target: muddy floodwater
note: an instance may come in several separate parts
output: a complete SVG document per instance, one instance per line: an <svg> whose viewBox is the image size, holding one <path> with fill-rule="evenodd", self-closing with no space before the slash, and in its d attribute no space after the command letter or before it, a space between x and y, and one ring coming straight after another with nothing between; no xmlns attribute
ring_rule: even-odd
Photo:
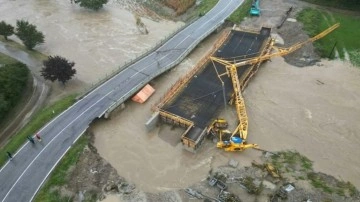
<svg viewBox="0 0 360 202"><path fill-rule="evenodd" d="M259 144L261 148L272 151L289 149L298 151L314 161L314 169L353 183L360 188L360 160L359 155L360 133L360 70L340 61L322 61L320 66L299 68L286 64L282 58L274 58L271 62L265 63L243 93L249 118L249 129L248 142ZM210 48L214 40L210 41L200 44L193 54L173 70L165 74L152 83L156 90L154 95L144 104L138 104L131 101L126 103L126 108L113 114L110 120L100 120L93 124L92 130L95 134L95 144L100 155L108 161L121 175L144 191L155 192L187 187L196 182L206 179L209 170L213 167L226 164L230 158L239 161L240 166L249 165L252 160L257 159L260 155L259 151L249 150L239 153L226 153L215 148L215 144L206 140L200 151L195 155L182 149L180 141L182 129L163 125L150 132L146 131L144 124L151 115L151 107L181 75L185 74ZM18 19L24 19L35 25L45 36L45 43L35 49L49 55L60 55L76 63L77 72L75 81L68 82L71 89L75 83L79 88L96 82L128 61L154 46L159 41L172 33L183 25L183 23L163 20L155 21L145 18L141 18L149 31L149 35L144 35L137 29L133 14L115 1L110 1L99 13L83 9L67 0L14 0L16 1L0 0L1 19L14 25ZM230 120L236 120L236 114L233 108L229 107L223 116ZM9 39L17 40L14 36Z"/></svg>
<svg viewBox="0 0 360 202"><path fill-rule="evenodd" d="M164 125L148 133L145 128L144 124L151 115L151 106L157 102L164 94L171 84L175 83L179 76L185 74L211 47L212 43L209 43L217 36L213 36L206 42L201 44L191 56L170 72L165 74L152 83L156 90L154 95L144 104L140 104L129 101L124 110L114 113L110 120L102 120L97 122L93 128L95 135L95 144L101 156L111 163L115 167L119 174L131 182L144 191L153 192L165 191L179 188L183 188L201 180L205 180L211 167L222 164L226 164L228 154L219 153L212 142L208 141L202 149L195 155L187 151L183 150L180 139L183 129Z"/></svg>
<svg viewBox="0 0 360 202"><path fill-rule="evenodd" d="M155 21L145 18L141 19L149 31L149 35L143 35L136 26L134 14L129 11L122 8L124 7L115 1L111 1L102 9L97 12L81 8L76 4L71 4L69 0L57 0L53 1L43 0L18 0L14 1L4 0L0 0L0 7L1 19L15 26L17 20L24 19L37 26L37 29L45 34L45 43L34 49L49 55L60 55L75 62L76 76L78 80L85 85L95 83L128 61L134 58L154 46L162 39L169 35L182 26L183 22L174 22L165 20ZM17 40L14 36L9 39Z"/></svg>
<svg viewBox="0 0 360 202"><path fill-rule="evenodd" d="M360 97L360 70L346 62L338 61L323 61L317 65L303 68L296 68L284 62L282 58L275 58L270 62L264 64L245 91L244 95L249 117L249 130L250 138L265 149L274 150L295 149L312 160L315 169L343 180L352 182L355 186L360 187L360 160L359 156L360 134L360 107L359 103Z"/></svg>
<svg viewBox="0 0 360 202"><path fill-rule="evenodd" d="M348 64L340 61L323 61L321 66L299 68L286 64L282 58L276 58L262 67L244 92L249 119L249 131L248 142L259 144L261 148L272 151L287 150L296 150L314 161L314 170L323 172L352 183L359 187L360 163L358 148L360 141L359 133L360 109L358 102L360 98L360 71ZM94 128L96 137L95 144L100 154L114 166L120 174L145 191L155 192L178 188L184 188L195 182L205 179L210 168L221 165L226 165L229 159L234 159L240 162L240 166L249 165L252 160L256 160L260 155L259 151L249 150L239 153L228 153L215 149L215 144L206 140L199 153L193 154L183 150L179 141L183 130L175 129L165 125L159 127L150 133L146 132L144 124L151 114L150 108L164 92L165 86L169 86L174 80L175 75L182 74L191 60L189 59L172 71L153 83L157 90L154 96L145 104L140 104L129 102L124 110L114 114L111 120L98 122ZM234 108L229 107L225 114L225 118L237 120Z"/></svg>

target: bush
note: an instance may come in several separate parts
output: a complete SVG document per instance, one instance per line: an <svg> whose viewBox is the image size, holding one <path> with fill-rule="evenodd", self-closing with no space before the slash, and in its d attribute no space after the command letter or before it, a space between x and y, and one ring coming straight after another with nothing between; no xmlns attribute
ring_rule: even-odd
<svg viewBox="0 0 360 202"><path fill-rule="evenodd" d="M17 22L16 35L24 44L29 50L33 49L35 46L44 42L44 36L41 32L37 31L36 26L29 23L29 22L22 20L18 20Z"/></svg>
<svg viewBox="0 0 360 202"><path fill-rule="evenodd" d="M7 39L7 37L12 35L13 33L14 35L14 27L9 24L8 24L3 21L1 21L0 24L0 35L3 35L6 41Z"/></svg>
<svg viewBox="0 0 360 202"><path fill-rule="evenodd" d="M108 3L108 0L74 0L73 2L80 5L82 7L95 10L98 10L103 7L104 4Z"/></svg>
<svg viewBox="0 0 360 202"><path fill-rule="evenodd" d="M20 98L22 93L25 88L29 75L29 71L26 65L21 63L16 63L12 64L7 64L0 68L0 122L11 109L15 106Z"/></svg>

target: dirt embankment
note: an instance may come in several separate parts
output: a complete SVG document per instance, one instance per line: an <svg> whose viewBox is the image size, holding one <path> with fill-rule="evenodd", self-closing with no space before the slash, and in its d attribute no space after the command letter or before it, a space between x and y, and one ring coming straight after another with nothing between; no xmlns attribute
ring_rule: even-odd
<svg viewBox="0 0 360 202"><path fill-rule="evenodd" d="M329 175L314 171L310 160L296 152L292 151L273 153L264 152L259 159L253 161L251 166L244 166L236 160L232 159L227 164L212 167L208 172L204 172L204 179L184 188L170 189L170 190L158 192L146 192L140 188L137 184L132 183L117 174L116 170L98 154L96 149L91 141L83 150L78 162L68 173L67 178L71 179L68 184L61 187L53 187L53 190L59 190L62 196L70 199L73 201L94 201L103 200L107 202L124 201L176 202L187 201L228 201L234 202L249 201L270 201L274 202L281 201L292 202L297 201L301 202L309 200L314 201L345 201L354 202L360 200L360 192L350 183L339 180ZM88 133L91 139L95 138L92 133ZM136 175L135 170L131 174ZM132 169L136 170L136 166Z"/></svg>
<svg viewBox="0 0 360 202"><path fill-rule="evenodd" d="M196 0L163 0L163 3L171 8L173 8L176 12L177 15L180 15L186 12L188 8L192 7L196 2Z"/></svg>
<svg viewBox="0 0 360 202"><path fill-rule="evenodd" d="M238 200L231 193L241 197L243 201L260 199L268 200L266 193L270 192L275 193L283 183L275 181L262 169L250 167L252 159L260 162L262 157L260 151L250 150L240 153L227 153L216 149L214 143L209 141L205 142L200 152L194 156L181 148L180 137L182 130L164 125L149 133L145 130L144 123L151 114L150 108L180 76L186 73L211 47L217 37L211 36L206 43L200 44L193 54L172 70L152 82L157 91L143 106L129 101L126 108L119 113L113 115L111 120L102 120L94 124L92 128L95 137L94 146L90 145L83 151L83 155L77 165L69 174L72 180L62 193L81 198L87 197L101 199L108 193L117 194L104 199L118 201L200 201L209 200L195 193L199 191L208 196L216 198L221 190L209 185L206 179L210 174L228 182L228 197ZM360 109L356 100L360 100L358 79L359 72L346 63L324 61L315 66L300 69L290 65L278 58L267 63L259 71L244 93L249 117L249 140L268 150L294 149L304 154L314 162L315 172L323 171L360 186L358 179L360 162L353 155L360 140L357 136ZM133 15L128 10L139 10L132 0L124 0L113 6L106 6L105 12L96 13L97 17L89 21L90 16L94 14L75 8L60 1L50 4L37 1L19 5L24 11L17 17L30 16L48 36L47 45L39 48L50 54L57 53L77 62L78 74L75 82L82 86L87 85L115 69L119 62L129 60L153 45L176 28L178 24L166 21L155 22L146 18L142 19L149 29L150 35L142 35L138 33ZM248 18L242 24L257 28L266 23L276 27L289 7L293 6L295 11L299 9L295 1L275 0L271 1L261 1L262 17ZM334 181L321 175L300 175L296 166L289 171L285 179L289 179L294 183L296 190L305 190L301 196L314 196L322 190L313 188L309 183L302 180L313 177L318 182L323 179L343 185L342 181ZM300 41L298 35L303 35L300 23L287 21L281 29L275 31L288 45ZM316 56L313 52L312 46L308 46L288 62L305 61L305 65L314 64ZM269 186L261 197L246 193L265 178ZM3 12L6 19L12 18L9 11L16 7L17 1L12 4L5 4ZM351 201L349 189L344 190L341 200ZM241 163L235 168L227 165L230 159ZM226 112L236 120L236 113L230 107ZM124 8L123 2L129 2L127 10L118 9L118 4ZM233 181L242 177L248 181ZM56 91L59 95L68 89ZM70 51L67 47L74 47ZM184 191L188 187L193 189ZM315 200L317 196L309 198ZM64 8L59 10L56 6ZM48 20L35 20L44 18Z"/></svg>
<svg viewBox="0 0 360 202"><path fill-rule="evenodd" d="M314 172L323 171L359 186L359 181L353 177L360 175L358 168L360 162L351 156L360 140L353 133L359 130L355 120L359 109L354 101L359 98L359 86L355 79L360 72L349 64L338 61L320 61L311 44L287 57L286 61L297 66L317 65L300 69L285 63L283 59L277 58L267 63L259 71L244 93L249 117L249 141L257 143L263 148L275 151L287 149L296 150L310 158L314 163ZM162 125L149 134L143 127L139 127L150 115L150 111L146 111L151 104L139 105L130 102L125 110L115 116L109 121L95 126L94 131L96 137L95 144L100 154L118 170L119 174L134 182L142 190L156 187L151 181L149 170L158 168L159 176L154 176L152 181L169 182L169 175L177 177L179 181L175 183L185 188L184 184L192 184L191 188L206 194L209 189L216 190L208 194L216 198L219 189L210 188L206 180L196 183L190 181L184 182L184 175L176 170L182 165L191 166L203 169L206 165L212 169L226 174L230 179L233 168L229 169L227 163L229 159L234 159L242 164L234 171L243 177L244 166L250 166L250 161L261 158L258 151L249 150L242 153L226 153L215 149L213 142L205 142L201 152L191 157L186 151L180 152L181 143L175 140L180 138L181 131L172 130L167 126ZM248 18L242 24L246 26L258 28L262 25L277 27L286 11L292 6L294 11L289 17L294 18L297 11L302 8L295 1L277 0L275 1L261 1L262 14L260 17ZM291 201L295 198L315 200L327 196L328 192L313 186L322 179L331 181L335 179L323 174L298 176L299 180L292 177L301 170L291 169L287 179L293 182L299 192L290 192L301 194L287 200ZM278 41L284 41L285 47L308 38L302 30L301 24L292 19L278 29L274 28L273 33L278 36ZM157 93L163 93L163 86L168 86L180 75L179 68L183 68L182 64L171 72L162 76L155 84L155 88L160 89L148 102L156 102ZM257 196L247 194L245 189L235 182L234 186L229 185L230 192L242 197L243 201L254 200ZM193 191L191 197L183 190L179 190L171 183L162 190L173 190L184 202L197 196ZM359 198L349 198L348 189L344 195L341 190L336 197L346 201L355 201ZM126 167L120 158L135 159L132 166ZM165 160L158 162L156 160L164 154L175 157L171 161ZM262 171L252 171L252 177L257 176L261 181ZM274 182L276 188L271 190L273 194L283 184ZM204 180L208 174L205 170L200 177ZM125 148L117 146L121 142L126 142ZM227 112L236 119L236 115L234 111ZM342 181L334 181L334 184L344 185ZM336 192L339 188L330 188L332 192ZM261 199L268 200L266 193ZM127 157L119 157L118 153L121 153ZM139 151L131 149L140 146ZM341 92L341 98L335 95ZM203 197L194 201L203 201ZM194 175L193 180L200 175ZM310 180L315 178L315 183ZM191 164L194 159L196 163Z"/></svg>

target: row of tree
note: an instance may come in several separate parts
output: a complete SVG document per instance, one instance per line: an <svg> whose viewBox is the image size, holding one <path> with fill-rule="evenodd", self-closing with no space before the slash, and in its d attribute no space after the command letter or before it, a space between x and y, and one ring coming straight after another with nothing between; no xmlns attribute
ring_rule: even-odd
<svg viewBox="0 0 360 202"><path fill-rule="evenodd" d="M44 42L44 35L36 29L36 26L29 23L29 22L23 20L19 20L16 22L17 26L16 29L12 26L3 21L0 22L0 35L3 35L6 40L10 36L14 34L21 40L28 49L33 49L36 45ZM73 67L76 64L73 62L71 62L64 58L59 56L50 56L47 60L43 61L44 67L41 71L41 75L47 80L49 80L53 82L57 80L63 84L72 78L76 71ZM4 70L3 68L0 69Z"/></svg>
<svg viewBox="0 0 360 202"><path fill-rule="evenodd" d="M43 33L37 30L35 25L30 24L28 21L21 20L17 20L16 25L16 29L11 25L6 23L5 21L1 21L0 24L0 35L4 36L5 39L10 36L14 34L22 41L27 48L31 50L32 49L37 45L43 43L44 43L44 37ZM72 4L73 3L78 4L82 7L95 10L98 10L103 7L104 4L108 3L108 0L70 0Z"/></svg>
<svg viewBox="0 0 360 202"><path fill-rule="evenodd" d="M0 66L0 122L2 122L5 117L9 112L21 99L23 93L26 88L29 77L29 71L26 65L22 63L18 62L19 63L7 64ZM58 81L65 85L65 83L73 77L76 72L76 70L72 68L75 64L74 62L70 62L66 59L62 57L58 56L50 57L43 62L44 66L41 71L41 75L47 80L53 81Z"/></svg>
<svg viewBox="0 0 360 202"><path fill-rule="evenodd" d="M8 37L14 34L19 38L28 49L32 50L35 46L39 44L44 43L44 36L42 32L38 31L35 25L31 24L27 21L23 20L16 20L16 27L14 27L10 24L8 24L4 21L0 21L0 35L4 36L7 41ZM44 66L41 71L41 75L43 76L45 80L49 80L53 82L58 81L64 85L69 80L76 74L76 70L72 67L76 64L60 56L49 56L47 60L43 61ZM11 98L16 96L8 96L7 92L11 93L7 88L7 86L15 86L11 81L15 82L20 80L16 79L10 76L6 79L2 78L6 74L3 72L10 72L9 68L11 67L6 66L1 68L0 69L0 114L5 114L5 111L9 109L12 105L8 103L14 103ZM108 3L108 0L71 0L69 2L78 4L83 7L95 10L102 8L104 4ZM15 66L27 69L25 65L20 63ZM11 84L4 83L5 79L9 83ZM20 81L19 86L24 85ZM5 89L1 89L1 85ZM12 93L17 93L17 90Z"/></svg>
<svg viewBox="0 0 360 202"><path fill-rule="evenodd" d="M28 21L21 20L17 20L16 24L16 28L15 28L11 25L6 23L5 21L1 21L0 24L0 35L5 36L3 37L7 40L8 37L14 34L21 40L26 47L27 48L31 50L32 49L37 45L43 43L44 43L44 37L43 33L37 30L35 25L30 24Z"/></svg>

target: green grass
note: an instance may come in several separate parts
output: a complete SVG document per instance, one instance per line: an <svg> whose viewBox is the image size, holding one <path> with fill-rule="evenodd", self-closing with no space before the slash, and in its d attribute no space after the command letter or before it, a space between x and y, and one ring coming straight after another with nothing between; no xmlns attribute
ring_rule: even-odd
<svg viewBox="0 0 360 202"><path fill-rule="evenodd" d="M67 97L58 101L52 105L42 110L36 114L32 120L15 135L11 138L9 142L4 147L0 149L0 168L4 165L7 160L6 152L8 151L12 153L15 153L19 147L27 141L26 137L35 133L48 122L70 106L75 102L76 95L71 95Z"/></svg>
<svg viewBox="0 0 360 202"><path fill-rule="evenodd" d="M13 58L6 55L2 53L0 53L0 64L2 65L9 64L13 64L18 62L17 60L13 59Z"/></svg>
<svg viewBox="0 0 360 202"><path fill-rule="evenodd" d="M306 157L295 151L280 151L271 157L271 161L273 165L283 173L287 173L295 171L292 175L295 179L300 180L304 180L309 181L311 185L315 188L321 189L324 192L331 194L336 194L340 196L348 196L355 197L360 194L354 185L349 182L340 181L330 176L321 173L317 173L313 171L313 162Z"/></svg>
<svg viewBox="0 0 360 202"><path fill-rule="evenodd" d="M313 169L313 162L306 157L299 154L300 155L299 159L300 158L302 168L308 171Z"/></svg>
<svg viewBox="0 0 360 202"><path fill-rule="evenodd" d="M356 11L360 11L360 2L359 4L358 0L347 0L343 1L335 0L302 0L310 3L325 6L332 7L340 9L346 9Z"/></svg>
<svg viewBox="0 0 360 202"><path fill-rule="evenodd" d="M250 16L249 12L251 7L252 1L253 0L245 0L243 4L236 10L232 13L228 19L230 21L234 23L239 24L246 16Z"/></svg>
<svg viewBox="0 0 360 202"><path fill-rule="evenodd" d="M315 42L314 45L321 57L325 57L334 58L334 53L330 55L332 49L336 42L336 50L338 51L340 59L346 59L346 54L348 54L351 62L356 66L360 66L360 40L357 39L359 34L356 30L360 30L360 17L325 11L310 8L306 8L298 14L297 19L304 24L304 29L310 36L314 36L337 22L341 24L339 28L331 33L325 37Z"/></svg>
<svg viewBox="0 0 360 202"><path fill-rule="evenodd" d="M48 56L42 53L35 50L29 50L22 44L15 42L17 41L8 40L4 40L6 39L2 36L0 36L0 41L1 41L7 44L6 45L18 50L24 51L25 52L32 56L41 61L48 59Z"/></svg>
<svg viewBox="0 0 360 202"><path fill-rule="evenodd" d="M331 187L327 186L326 182L320 177L315 173L308 173L307 178L308 176L308 178L311 182L312 185L316 188L322 189L325 192L329 193L333 193L334 191Z"/></svg>
<svg viewBox="0 0 360 202"><path fill-rule="evenodd" d="M197 6L196 10L199 15L204 15L212 9L218 2L218 0L202 0L200 4Z"/></svg>
<svg viewBox="0 0 360 202"><path fill-rule="evenodd" d="M200 16L200 17L204 15L212 9L218 2L218 0L202 0L199 5L195 6L195 9L192 11L188 11L188 15L184 21L189 23L190 22L196 19Z"/></svg>
<svg viewBox="0 0 360 202"><path fill-rule="evenodd" d="M298 180L305 180L305 177L301 176L300 177L299 175Z"/></svg>
<svg viewBox="0 0 360 202"><path fill-rule="evenodd" d="M61 196L57 188L66 184L70 180L74 180L69 178L68 172L71 167L76 164L84 148L89 142L89 136L84 135L78 139L78 140L67 153L59 163L54 170L42 188L36 196L34 201L44 202L43 201L49 202L68 201L68 200L72 201L72 198Z"/></svg>
<svg viewBox="0 0 360 202"><path fill-rule="evenodd" d="M299 153L295 151L280 151L282 152L278 152L277 155L273 155L272 158L272 163L277 169L281 169L283 168L288 171L289 171L289 168L295 168L298 164L303 169L306 171L311 171L313 166L312 161L307 158L308 157L303 156Z"/></svg>
<svg viewBox="0 0 360 202"><path fill-rule="evenodd" d="M340 194L338 195L344 196L346 191L349 195L353 197L354 196L359 195L359 192L353 184L349 182L348 182L341 181L337 183L337 188L336 192Z"/></svg>

